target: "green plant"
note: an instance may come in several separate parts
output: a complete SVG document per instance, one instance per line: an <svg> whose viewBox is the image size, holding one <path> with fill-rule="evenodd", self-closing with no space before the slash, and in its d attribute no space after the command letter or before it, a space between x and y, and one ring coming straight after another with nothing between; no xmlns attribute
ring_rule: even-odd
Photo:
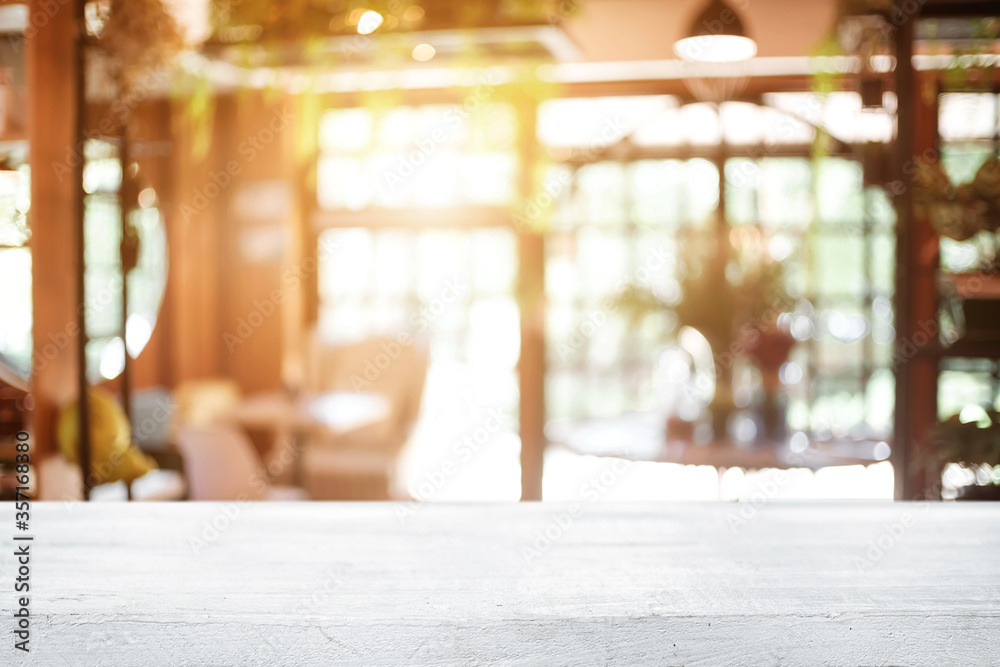
<svg viewBox="0 0 1000 667"><path fill-rule="evenodd" d="M971 182L958 185L953 185L939 162L918 158L915 163L914 205L918 215L928 220L938 234L960 242L974 239L979 245L980 257L985 265L990 263L990 249L995 247L996 243L986 243L988 234L995 236L1000 229L1000 160L991 156L982 164Z"/></svg>
<svg viewBox="0 0 1000 667"><path fill-rule="evenodd" d="M712 345L716 354L726 351L746 333L748 327L763 331L773 324L772 319L793 302L785 287L785 276L782 264L750 248L759 244L747 243L734 248L727 239L720 239L707 250L691 252L679 264L680 299L672 303L664 301L647 288L630 286L619 300L620 307L636 321L650 314L665 311L673 313L677 320L678 329L685 326L698 330Z"/></svg>
<svg viewBox="0 0 1000 667"><path fill-rule="evenodd" d="M988 423L973 421L963 423L957 414L939 423L933 428L931 435L934 446L931 455L939 463L958 463L970 467L984 464L993 465L1000 465L1000 413L992 409L986 409Z"/></svg>

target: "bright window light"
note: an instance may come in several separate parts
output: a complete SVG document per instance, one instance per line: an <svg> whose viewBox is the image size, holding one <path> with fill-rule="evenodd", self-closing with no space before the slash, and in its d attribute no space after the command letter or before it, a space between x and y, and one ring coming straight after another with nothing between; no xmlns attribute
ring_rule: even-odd
<svg viewBox="0 0 1000 667"><path fill-rule="evenodd" d="M383 24L383 18L379 13L372 10L366 10L361 16L358 22L357 29L358 33L364 35L371 34Z"/></svg>
<svg viewBox="0 0 1000 667"><path fill-rule="evenodd" d="M114 338L100 352L99 370L100 374L103 379L112 379L118 376L123 371L125 363L125 345L120 338Z"/></svg>
<svg viewBox="0 0 1000 667"><path fill-rule="evenodd" d="M747 37L731 35L699 35L682 39L676 42L674 46L675 53L681 58L688 61L713 62L734 62L747 60L755 56L757 52L757 46L754 40Z"/></svg>
<svg viewBox="0 0 1000 667"><path fill-rule="evenodd" d="M425 43L421 43L414 47L412 52L412 56L416 61L425 62L430 60L435 56L436 52L435 48L429 44Z"/></svg>

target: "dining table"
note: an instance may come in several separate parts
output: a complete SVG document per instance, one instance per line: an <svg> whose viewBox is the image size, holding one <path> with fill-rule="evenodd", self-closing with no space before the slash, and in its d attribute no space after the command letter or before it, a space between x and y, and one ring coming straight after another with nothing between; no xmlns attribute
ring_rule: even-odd
<svg viewBox="0 0 1000 667"><path fill-rule="evenodd" d="M1 531L4 593L0 605L6 639L2 664L135 666L414 665L1000 665L1000 506L991 503L923 502L618 503L598 501L575 503L253 503L84 503L33 503L29 541L11 541L12 530ZM15 545L31 545L29 652L16 650L13 635ZM13 504L2 516L13 527Z"/></svg>
<svg viewBox="0 0 1000 667"><path fill-rule="evenodd" d="M318 432L334 436L343 436L388 419L392 413L392 402L384 395L373 392L338 391L314 393L276 391L248 395L233 405L223 417L245 428L269 431L273 434L274 449L280 448L282 442L291 442L293 451L292 482L297 486L302 484L302 453L307 435Z"/></svg>
<svg viewBox="0 0 1000 667"><path fill-rule="evenodd" d="M341 434L370 425L388 417L391 411L391 403L384 395L372 392L359 392L339 391L316 393L290 393L283 390L254 394L244 397L232 406L225 416L249 428L298 429L320 429Z"/></svg>
<svg viewBox="0 0 1000 667"><path fill-rule="evenodd" d="M689 433L671 432L667 414L656 410L627 412L619 415L571 420L550 420L545 429L547 443L578 455L619 458L628 460L696 466L709 466L716 469L719 482L719 498L722 499L722 480L727 468L738 468L747 470L804 468L814 470L831 467L859 465L868 466L888 460L891 455L890 438L877 434L837 435L799 432L780 438L758 438L744 442L728 437L699 441Z"/></svg>

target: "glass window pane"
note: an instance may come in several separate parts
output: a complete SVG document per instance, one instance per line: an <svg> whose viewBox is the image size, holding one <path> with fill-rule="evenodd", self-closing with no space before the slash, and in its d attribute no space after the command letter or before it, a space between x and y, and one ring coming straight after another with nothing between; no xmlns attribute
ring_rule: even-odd
<svg viewBox="0 0 1000 667"><path fill-rule="evenodd" d="M939 96L939 136L946 141L955 141L978 138L993 138L997 128L997 109L998 97L992 94L980 93L946 93Z"/></svg>
<svg viewBox="0 0 1000 667"><path fill-rule="evenodd" d="M0 311L3 315L0 319L0 362L10 365L20 377L27 378L30 371L33 344L32 337L31 258L30 250L23 248L0 248L0 282L4 287L0 292Z"/></svg>
<svg viewBox="0 0 1000 667"><path fill-rule="evenodd" d="M775 229L788 227L792 228L803 229L813 221L815 209L812 192L812 170L808 160L800 158L770 158L759 161L760 169L758 199L760 220L765 226ZM750 183L754 182L751 174Z"/></svg>
<svg viewBox="0 0 1000 667"><path fill-rule="evenodd" d="M624 208L625 196L625 174L621 163L603 162L581 167L577 173L577 184L574 194L577 210L581 217L581 222L591 224L614 225L624 224L626 216Z"/></svg>
<svg viewBox="0 0 1000 667"><path fill-rule="evenodd" d="M326 113L321 116L319 127L319 141L321 149L326 152L348 151L359 151L368 148L372 140L373 126L372 112L366 109L345 109Z"/></svg>
<svg viewBox="0 0 1000 667"><path fill-rule="evenodd" d="M816 190L819 218L823 223L844 225L857 224L863 220L863 177L861 165L857 162L834 158L824 158L820 160L816 176Z"/></svg>

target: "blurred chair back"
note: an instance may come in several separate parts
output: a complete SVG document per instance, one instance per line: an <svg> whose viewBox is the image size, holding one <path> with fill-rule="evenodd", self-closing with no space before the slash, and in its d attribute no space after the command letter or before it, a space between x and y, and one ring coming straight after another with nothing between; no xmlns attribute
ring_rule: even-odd
<svg viewBox="0 0 1000 667"><path fill-rule="evenodd" d="M305 389L310 392L353 391L378 393L386 397L392 406L390 417L379 431L379 439L389 439L393 441L389 449L395 453L404 445L410 429L418 417L427 373L428 357L426 349L418 344L403 345L391 338L374 338L351 344L332 346L323 342L313 333L307 346Z"/></svg>
<svg viewBox="0 0 1000 667"><path fill-rule="evenodd" d="M232 427L220 426L205 427L183 426L177 430L176 443L183 459L189 499L200 501L235 500L258 500L266 496L267 486L266 473L252 444L246 435Z"/></svg>
<svg viewBox="0 0 1000 667"><path fill-rule="evenodd" d="M391 405L389 416L384 420L344 434L313 434L304 453L304 484L312 498L331 500L389 500L398 458L418 417L428 368L428 353L422 345L403 345L390 338L374 338L350 345L330 346L312 335L307 342L305 389L313 393L338 391L371 392L383 395Z"/></svg>
<svg viewBox="0 0 1000 667"><path fill-rule="evenodd" d="M283 500L292 501L309 499L307 495L301 488L270 485L270 480L250 439L241 431L233 426L221 425L206 427L180 427L177 432L177 446L182 455L190 500Z"/></svg>

